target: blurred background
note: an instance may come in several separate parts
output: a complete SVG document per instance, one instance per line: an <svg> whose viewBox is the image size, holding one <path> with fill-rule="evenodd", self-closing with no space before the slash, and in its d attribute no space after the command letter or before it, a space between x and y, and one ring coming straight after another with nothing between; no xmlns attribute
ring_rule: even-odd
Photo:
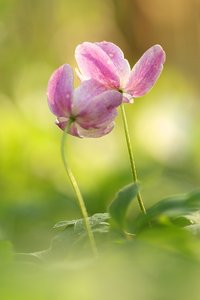
<svg viewBox="0 0 200 300"><path fill-rule="evenodd" d="M199 187L200 175L200 122L199 113L200 109L199 88L200 66L200 0L170 0L166 1L152 0L31 0L0 0L0 106L1 118L0 141L0 238L10 239L17 251L34 251L48 247L53 224L61 220L81 217L73 193L60 158L60 146L61 132L54 124L55 119L49 110L46 97L46 88L51 73L63 63L68 63L75 67L74 48L83 41L100 41L105 40L113 42L120 46L132 66L146 50L154 44L161 44L166 51L167 59L162 75L153 90L143 98L137 99L134 104L126 106L142 194L147 207L163 198L172 194L188 192ZM67 155L85 198L89 213L103 212L118 190L125 185L131 182L131 175L121 120L119 111L115 129L108 136L98 139L79 139L68 136L67 147ZM136 203L130 208L129 217L139 211Z"/></svg>

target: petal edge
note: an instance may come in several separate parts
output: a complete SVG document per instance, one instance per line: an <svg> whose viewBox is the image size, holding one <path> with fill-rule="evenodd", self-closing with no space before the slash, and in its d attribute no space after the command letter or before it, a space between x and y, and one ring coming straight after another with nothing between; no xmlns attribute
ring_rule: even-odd
<svg viewBox="0 0 200 300"><path fill-rule="evenodd" d="M47 93L48 103L50 108L54 115L58 116L56 117L68 116L71 110L71 106L73 94L73 73L72 69L69 65L65 64L67 65L63 65L54 71L48 83Z"/></svg>
<svg viewBox="0 0 200 300"><path fill-rule="evenodd" d="M143 96L144 95L153 87L160 75L162 71L164 62L166 57L163 48L159 45L154 45L145 52L135 65L132 70L127 84L125 88L126 92L132 95L134 98Z"/></svg>

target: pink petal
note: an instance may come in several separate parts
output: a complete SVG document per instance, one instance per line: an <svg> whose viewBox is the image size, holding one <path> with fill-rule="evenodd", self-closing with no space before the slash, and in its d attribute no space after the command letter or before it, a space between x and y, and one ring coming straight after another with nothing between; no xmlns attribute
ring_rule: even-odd
<svg viewBox="0 0 200 300"><path fill-rule="evenodd" d="M80 126L86 129L93 128L101 128L102 124L107 125L113 121L117 114L116 109L122 102L122 94L114 90L104 91L100 93L101 88L99 87L99 83L93 80L90 80L83 83L79 88L75 90L74 95L74 99L72 113L76 118L76 122L80 124ZM90 97L87 97L87 92L91 86L91 92ZM96 84L96 90L94 89ZM81 94L80 89L82 92Z"/></svg>
<svg viewBox="0 0 200 300"><path fill-rule="evenodd" d="M114 127L114 122L108 124L104 124L99 128L96 129L96 128L85 129L81 127L78 123L75 122L71 124L68 134L69 134L76 137L82 138L86 137L95 138L101 137L109 133ZM56 123L60 129L61 128L64 132L64 130L68 123L68 120L64 120L64 118L58 118L56 122Z"/></svg>
<svg viewBox="0 0 200 300"><path fill-rule="evenodd" d="M70 113L71 109L71 105L73 93L73 72L70 66L66 64L58 68L52 75L49 81L48 86L47 94L49 106L51 110L55 115L59 117L64 116L68 116Z"/></svg>
<svg viewBox="0 0 200 300"><path fill-rule="evenodd" d="M126 92L131 94L134 97L139 97L145 95L153 86L157 80L162 71L164 62L165 62L165 53L161 46L159 45L154 45L154 46L147 50L135 65L132 70L130 76L129 80L125 88Z"/></svg>
<svg viewBox="0 0 200 300"><path fill-rule="evenodd" d="M86 105L87 107L88 105L88 100L102 93L107 90L106 87L97 81L93 79L92 79L81 82L78 88L75 89L74 93L74 97L72 105L72 110L74 115L75 115L79 114L80 110L84 110Z"/></svg>
<svg viewBox="0 0 200 300"><path fill-rule="evenodd" d="M69 118L58 117L56 121L56 125L61 129L64 131L67 125L68 125L69 119ZM77 126L78 125L74 122L73 122L70 127L68 133L69 134L70 134L77 137L82 137L79 133Z"/></svg>
<svg viewBox="0 0 200 300"><path fill-rule="evenodd" d="M129 77L130 73L130 66L127 60L125 58L124 60L124 55L122 51L119 47L114 44L110 42L103 41L103 42L94 43L97 45L109 56L116 68L119 76L120 78L120 87L123 88Z"/></svg>
<svg viewBox="0 0 200 300"><path fill-rule="evenodd" d="M121 94L123 95L123 101L121 102L128 103L133 103L134 101L134 99L132 95L125 93Z"/></svg>
<svg viewBox="0 0 200 300"><path fill-rule="evenodd" d="M75 57L81 73L84 79L86 80L92 78L100 82L104 85L109 88L119 88L120 86L120 82L118 74L115 66L109 56L99 47L93 43L91 43L85 42L78 46L77 47L75 51Z"/></svg>
<svg viewBox="0 0 200 300"><path fill-rule="evenodd" d="M105 126L103 126L97 129L92 128L90 129L85 129L81 127L78 124L77 126L80 137L97 138L101 137L105 135L106 135L111 132L114 127L114 122L112 122Z"/></svg>

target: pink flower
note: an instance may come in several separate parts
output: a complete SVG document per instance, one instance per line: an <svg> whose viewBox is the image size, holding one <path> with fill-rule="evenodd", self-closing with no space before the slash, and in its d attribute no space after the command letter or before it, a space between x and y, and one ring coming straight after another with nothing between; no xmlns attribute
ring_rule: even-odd
<svg viewBox="0 0 200 300"><path fill-rule="evenodd" d="M165 53L160 45L155 45L147 50L131 70L128 61L124 58L124 54L119 47L112 43L106 41L94 43L85 42L76 47L75 53L75 57L79 68L78 75L81 80L87 80L92 78L98 81L108 89L115 89L123 93L125 103L126 102L130 102L131 98L136 98L145 95L154 85L162 71L165 60Z"/></svg>
<svg viewBox="0 0 200 300"><path fill-rule="evenodd" d="M73 72L70 66L66 64L58 68L52 75L48 84L48 92L47 92L49 107L57 119L56 123L63 131L68 124L70 128L68 132L72 135L79 137L100 137L110 132L114 126L114 120L117 114L116 108L122 103L122 95L118 92L114 90L108 90L98 82L93 79L85 81L77 88L73 90Z"/></svg>

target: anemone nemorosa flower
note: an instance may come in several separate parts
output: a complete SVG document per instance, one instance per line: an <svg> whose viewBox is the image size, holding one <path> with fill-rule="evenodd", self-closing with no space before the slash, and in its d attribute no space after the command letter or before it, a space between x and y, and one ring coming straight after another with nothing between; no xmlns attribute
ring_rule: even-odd
<svg viewBox="0 0 200 300"><path fill-rule="evenodd" d="M78 137L100 137L110 132L114 126L114 120L117 114L116 108L122 103L122 95L118 92L114 90L106 90L106 88L98 82L93 79L82 82L80 86L74 90L73 87L73 72L70 66L66 64L58 68L52 75L49 81L47 94L49 106L54 115L57 117L56 123L63 131L69 125L68 133Z"/></svg>
<svg viewBox="0 0 200 300"><path fill-rule="evenodd" d="M92 78L98 81L108 89L115 89L121 91L124 97L123 101L128 102L133 98L141 97L147 93L152 88L159 76L163 68L163 64L165 61L165 53L160 45L155 45L147 50L131 70L128 61L124 58L124 54L119 47L112 43L103 41L105 42L90 43L85 42L77 46L75 52L75 56L79 69L77 73L79 77L82 81Z"/></svg>

